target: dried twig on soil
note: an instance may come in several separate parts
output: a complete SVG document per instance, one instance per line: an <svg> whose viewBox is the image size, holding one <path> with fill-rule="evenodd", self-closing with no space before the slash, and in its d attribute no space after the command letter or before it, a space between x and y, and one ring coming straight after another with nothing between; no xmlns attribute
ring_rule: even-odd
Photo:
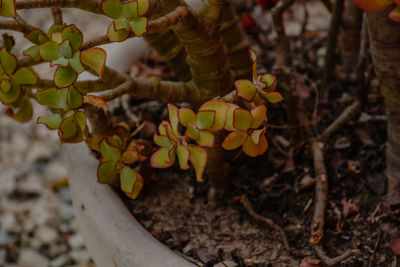
<svg viewBox="0 0 400 267"><path fill-rule="evenodd" d="M360 103L359 101L355 101L352 105L348 106L335 121L330 124L323 132L321 136L323 140L326 140L345 125L347 123L352 119L358 115L360 111Z"/></svg>
<svg viewBox="0 0 400 267"><path fill-rule="evenodd" d="M313 154L315 175L317 179L316 187L314 213L313 219L311 227L311 234L310 243L312 243L315 251L319 258L328 266L333 266L360 251L358 250L348 250L341 255L334 258L330 258L324 251L322 247L321 243L324 233L325 211L327 203L328 187L328 180L327 173L324 160L324 143L317 140L313 140L311 149Z"/></svg>
<svg viewBox="0 0 400 267"><path fill-rule="evenodd" d="M280 233L282 240L282 242L285 247L290 252L290 248L287 239L286 235L283 229L273 221L273 220L260 215L255 212L250 201L248 199L246 195L243 195L240 200L243 205L251 217L253 217L255 220L266 224L272 228Z"/></svg>

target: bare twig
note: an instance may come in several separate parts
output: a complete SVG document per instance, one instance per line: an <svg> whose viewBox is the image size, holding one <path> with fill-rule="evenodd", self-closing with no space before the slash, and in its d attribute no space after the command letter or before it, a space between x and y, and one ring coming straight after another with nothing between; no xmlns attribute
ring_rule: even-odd
<svg viewBox="0 0 400 267"><path fill-rule="evenodd" d="M52 8L51 11L52 11L53 19L55 24L62 25L63 23L63 19L62 12L60 8Z"/></svg>
<svg viewBox="0 0 400 267"><path fill-rule="evenodd" d="M330 124L323 132L321 136L323 140L326 140L345 125L347 123L351 120L355 118L360 112L360 103L359 101L355 101L352 105L348 106L335 121Z"/></svg>
<svg viewBox="0 0 400 267"><path fill-rule="evenodd" d="M334 258L330 258L324 251L322 247L322 241L324 234L325 215L325 211L327 203L328 191L328 180L327 173L324 160L324 143L318 140L313 140L311 148L313 156L314 164L314 170L317 181L316 183L315 196L315 200L314 213L312 222L311 227L311 233L310 242L313 246L315 251L318 256L326 265L331 266L335 265L340 262L355 254L359 252L359 250L348 250L341 255Z"/></svg>
<svg viewBox="0 0 400 267"><path fill-rule="evenodd" d="M337 39L342 18L342 13L344 2L344 0L337 0L334 7L333 14L331 21L328 38L328 42L326 51L324 71L323 79L322 84L322 90L326 89L326 87L331 81L333 77L334 70L335 64L335 50L337 46Z"/></svg>
<svg viewBox="0 0 400 267"><path fill-rule="evenodd" d="M271 219L260 215L255 212L252 206L252 205L248 199L245 195L243 195L240 200L243 205L251 217L255 219L256 221L264 223L275 230L276 231L280 233L282 241L283 244L288 251L290 251L290 248L287 239L286 235L283 229L278 225Z"/></svg>
<svg viewBox="0 0 400 267"><path fill-rule="evenodd" d="M51 8L56 7L63 8L61 7L77 8L92 12L94 13L103 14L100 3L100 1L92 0L84 0L86 1L78 0L29 0L27 1L16 1L16 9L21 9L44 8Z"/></svg>

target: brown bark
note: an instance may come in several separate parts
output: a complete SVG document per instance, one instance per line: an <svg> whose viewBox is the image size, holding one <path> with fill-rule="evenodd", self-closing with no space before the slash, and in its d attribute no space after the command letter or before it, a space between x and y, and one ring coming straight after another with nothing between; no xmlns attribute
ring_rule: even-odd
<svg viewBox="0 0 400 267"><path fill-rule="evenodd" d="M361 32L363 18L362 14L363 14L362 10L354 4L353 0L346 0L345 5L345 10L343 14L343 25L340 40L342 52L341 55L343 67L343 71L346 73L350 73L354 71L356 66L359 53Z"/></svg>
<svg viewBox="0 0 400 267"><path fill-rule="evenodd" d="M379 80L380 88L385 102L388 119L388 139L386 153L386 174L388 178L388 191L399 190L400 182L400 64L400 23L387 19L386 14L378 13L369 13L367 16L369 29L371 50L376 74Z"/></svg>

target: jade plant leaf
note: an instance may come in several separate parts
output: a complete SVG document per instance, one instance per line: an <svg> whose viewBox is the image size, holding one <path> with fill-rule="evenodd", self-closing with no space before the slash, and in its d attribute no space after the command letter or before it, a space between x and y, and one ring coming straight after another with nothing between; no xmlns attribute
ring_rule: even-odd
<svg viewBox="0 0 400 267"><path fill-rule="evenodd" d="M54 82L57 87L61 88L69 86L73 84L76 80L78 76L78 74L73 70L71 66L66 67L58 66L58 67L54 75Z"/></svg>
<svg viewBox="0 0 400 267"><path fill-rule="evenodd" d="M222 147L226 150L233 150L237 148L242 145L246 138L247 138L247 134L245 132L241 131L234 131L236 132L231 132L225 139L223 142Z"/></svg>
<svg viewBox="0 0 400 267"><path fill-rule="evenodd" d="M80 55L80 51L76 51L69 60L69 63L71 67L75 72L79 74L83 72L85 68L84 67L81 62Z"/></svg>
<svg viewBox="0 0 400 267"><path fill-rule="evenodd" d="M154 153L153 154L150 161L151 161L151 166L154 168L166 168L170 167L174 164L175 160L175 152L171 153L169 148L163 147L162 147Z"/></svg>
<svg viewBox="0 0 400 267"><path fill-rule="evenodd" d="M101 161L98 167L97 175L98 179L98 182L101 183L105 184L108 183L113 184L114 182L118 177L118 173L116 169L117 162L111 160L107 160L105 161Z"/></svg>
<svg viewBox="0 0 400 267"><path fill-rule="evenodd" d="M100 80L102 79L103 74L105 66L106 58L107 57L106 53L103 49L99 48L92 48L81 52L81 60L82 64L92 70L98 75Z"/></svg>
<svg viewBox="0 0 400 267"><path fill-rule="evenodd" d="M5 93L0 90L0 100L3 104L7 105L17 102L20 97L22 92L20 86L16 84L11 84L11 87L7 93Z"/></svg>
<svg viewBox="0 0 400 267"><path fill-rule="evenodd" d="M102 98L98 96L92 95L86 95L84 96L83 97L83 102L84 104L88 104L93 106L103 108L107 108L108 106L107 102Z"/></svg>
<svg viewBox="0 0 400 267"><path fill-rule="evenodd" d="M270 92L272 93L268 93L264 95L264 99L265 97L269 102L274 104L277 103L281 102L284 99L282 95L280 94L282 93L276 92Z"/></svg>
<svg viewBox="0 0 400 267"><path fill-rule="evenodd" d="M1 65L6 73L10 75L13 74L17 66L17 61L16 57L7 51L4 47L0 49L0 59Z"/></svg>
<svg viewBox="0 0 400 267"><path fill-rule="evenodd" d="M178 160L179 165L182 170L186 170L189 169L188 160L189 162L189 150L187 146L179 145L178 144L176 152Z"/></svg>
<svg viewBox="0 0 400 267"><path fill-rule="evenodd" d="M134 188L134 184L136 183L137 173L132 169L128 167L125 167L121 170L120 174L121 190L127 193L132 193Z"/></svg>
<svg viewBox="0 0 400 267"><path fill-rule="evenodd" d="M115 22L114 22L110 24L108 28L107 35L110 40L110 41L117 42L121 42L127 39L129 35L129 30L127 29L116 30Z"/></svg>
<svg viewBox="0 0 400 267"><path fill-rule="evenodd" d="M39 53L39 47L38 45L34 45L23 51L23 54L32 58L35 62L39 62L41 59L41 57Z"/></svg>
<svg viewBox="0 0 400 267"><path fill-rule="evenodd" d="M361 8L367 11L374 12L382 11L383 10L390 6L393 2L392 0L353 0L355 4L356 4Z"/></svg>
<svg viewBox="0 0 400 267"><path fill-rule="evenodd" d="M29 85L33 85L37 83L38 79L38 77L33 71L33 70L27 67L22 67L17 70L13 76L13 82L15 82L17 84Z"/></svg>
<svg viewBox="0 0 400 267"><path fill-rule="evenodd" d="M268 143L266 138L264 134L260 135L259 143L257 144L254 143L252 139L253 138L247 138L244 142L242 147L244 152L249 156L252 157L256 157L262 154L266 151L268 147Z"/></svg>
<svg viewBox="0 0 400 267"><path fill-rule="evenodd" d="M29 100L28 97L24 97L21 101L21 104L14 108L18 108L18 110L15 114L12 108L8 108L6 111L6 115L7 115L13 119L22 123L29 121L32 118L33 114L33 109L32 105Z"/></svg>
<svg viewBox="0 0 400 267"><path fill-rule="evenodd" d="M142 36L146 31L147 33L147 27L148 19L145 17L140 17L133 19L130 23L130 27L133 33L135 33L136 36Z"/></svg>
<svg viewBox="0 0 400 267"><path fill-rule="evenodd" d="M62 31L62 40L69 41L70 47L71 47L73 51L77 51L81 46L83 42L83 35L82 33L75 25L71 24L72 25L65 26Z"/></svg>
<svg viewBox="0 0 400 267"><path fill-rule="evenodd" d="M139 17L138 10L138 3L135 1L132 1L124 3L123 8L123 13L125 18L129 20L133 20Z"/></svg>
<svg viewBox="0 0 400 267"><path fill-rule="evenodd" d="M236 109L233 114L233 124L234 128L235 128L242 131L247 131L250 127L252 123L252 117L251 113L247 110L243 109L239 108L241 109Z"/></svg>
<svg viewBox="0 0 400 267"><path fill-rule="evenodd" d="M394 21L400 22L400 2L398 6L397 6L389 13L388 17Z"/></svg>
<svg viewBox="0 0 400 267"><path fill-rule="evenodd" d="M144 181L142 177L139 173L136 173L136 181L133 187L132 193L127 193L125 192L126 195L132 199L136 199L139 195L143 187L144 183Z"/></svg>
<svg viewBox="0 0 400 267"><path fill-rule="evenodd" d="M47 106L51 108L58 109L67 110L67 102L66 102L68 90L67 88L60 89L53 87L36 92L36 98L39 104Z"/></svg>
<svg viewBox="0 0 400 267"><path fill-rule="evenodd" d="M63 119L61 115L56 113L48 116L40 116L37 121L38 124L42 124L46 125L49 129L54 130L58 129L60 126Z"/></svg>
<svg viewBox="0 0 400 267"><path fill-rule="evenodd" d="M254 98L256 94L256 88L252 82L248 80L238 80L234 83L236 90L236 95L244 99L249 102L251 102Z"/></svg>
<svg viewBox="0 0 400 267"><path fill-rule="evenodd" d="M150 1L148 0L137 0L138 4L138 15L141 16L145 15L148 11L150 7Z"/></svg>
<svg viewBox="0 0 400 267"><path fill-rule="evenodd" d="M213 127L215 123L215 111L202 110L197 113L196 120L197 127L201 130L204 129L209 129Z"/></svg>
<svg viewBox="0 0 400 267"><path fill-rule="evenodd" d="M76 143L81 142L86 139L87 134L86 117L84 113L80 111L72 111L72 115L68 117L66 115L66 117L61 123L58 134L59 134L60 140L63 143Z"/></svg>
<svg viewBox="0 0 400 267"><path fill-rule="evenodd" d="M105 139L100 142L100 151L103 157L103 159L108 160L118 161L121 157L121 150L109 144L106 139Z"/></svg>
<svg viewBox="0 0 400 267"><path fill-rule="evenodd" d="M121 1L119 0L102 0L101 5L102 11L108 16L114 19L117 19L122 17L123 15L123 5Z"/></svg>
<svg viewBox="0 0 400 267"><path fill-rule="evenodd" d="M48 62L58 59L60 57L59 50L59 45L57 42L53 41L49 41L40 45L39 50L39 54L42 59Z"/></svg>
<svg viewBox="0 0 400 267"><path fill-rule="evenodd" d="M188 146L189 152L189 159L194 168L196 176L196 180L199 182L203 182L203 175L207 161L207 153L205 149L199 146L191 145Z"/></svg>
<svg viewBox="0 0 400 267"><path fill-rule="evenodd" d="M42 30L38 29L34 29L34 30L24 35L24 37L33 43L37 45L39 45L47 41L49 41L49 38Z"/></svg>
<svg viewBox="0 0 400 267"><path fill-rule="evenodd" d="M215 113L215 121L212 127L208 128L208 130L213 132L218 131L223 129L225 124L227 112L229 108L228 104L222 101L212 100L206 102L199 108L199 112L202 111L214 111Z"/></svg>
<svg viewBox="0 0 400 267"><path fill-rule="evenodd" d="M9 17L15 17L16 15L16 13L15 0L4 0L0 1L0 16Z"/></svg>

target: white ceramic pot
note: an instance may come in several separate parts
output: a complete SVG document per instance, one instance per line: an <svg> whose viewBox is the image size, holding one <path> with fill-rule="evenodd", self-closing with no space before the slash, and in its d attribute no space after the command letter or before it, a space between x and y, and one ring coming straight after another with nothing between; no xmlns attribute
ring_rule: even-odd
<svg viewBox="0 0 400 267"><path fill-rule="evenodd" d="M69 172L68 176L69 180L71 195L81 233L87 246L88 250L98 267L190 267L194 265L185 260L170 250L158 241L139 224L116 193L107 185L98 184L96 176L98 161L91 154L85 142L79 144L66 144L62 146L65 152L66 161Z"/></svg>

